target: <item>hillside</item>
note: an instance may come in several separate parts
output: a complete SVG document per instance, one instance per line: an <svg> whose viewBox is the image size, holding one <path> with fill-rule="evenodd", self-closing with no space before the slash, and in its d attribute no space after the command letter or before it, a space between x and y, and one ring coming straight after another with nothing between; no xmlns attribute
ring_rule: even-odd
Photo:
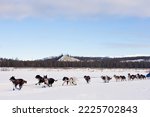
<svg viewBox="0 0 150 117"><path fill-rule="evenodd" d="M62 61L71 62L77 62L81 60L78 59L67 55L63 55L62 57L58 59L58 61Z"/></svg>

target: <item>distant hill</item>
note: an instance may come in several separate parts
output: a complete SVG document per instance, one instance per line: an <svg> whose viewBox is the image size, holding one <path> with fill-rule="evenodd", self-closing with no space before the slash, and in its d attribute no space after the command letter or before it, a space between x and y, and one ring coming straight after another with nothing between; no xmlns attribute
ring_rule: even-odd
<svg viewBox="0 0 150 117"><path fill-rule="evenodd" d="M123 57L117 59L120 60L122 62L150 62L150 56L138 56L134 57Z"/></svg>
<svg viewBox="0 0 150 117"><path fill-rule="evenodd" d="M76 62L80 61L80 60L74 57L72 57L68 55L63 55L62 57L58 59L58 61L62 61L71 62Z"/></svg>
<svg viewBox="0 0 150 117"><path fill-rule="evenodd" d="M92 62L93 61L97 61L112 60L116 60L120 62L150 62L150 56L143 56L129 57L113 57L115 58L111 57L78 57L76 56L74 57L82 61Z"/></svg>

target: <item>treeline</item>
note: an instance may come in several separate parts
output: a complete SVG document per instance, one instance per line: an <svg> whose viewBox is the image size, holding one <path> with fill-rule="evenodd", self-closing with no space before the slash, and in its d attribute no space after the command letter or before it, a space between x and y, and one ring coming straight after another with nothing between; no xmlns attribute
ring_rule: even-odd
<svg viewBox="0 0 150 117"><path fill-rule="evenodd" d="M82 59L81 61L77 62L71 62L57 61L58 58L61 58L59 57L55 57L57 58L45 59L41 60L27 61L19 60L9 59L5 59L1 58L0 61L0 67L33 67L54 68L68 67L83 68L114 68L150 68L150 62L146 61L136 62L128 62L124 61L129 59L117 58L98 58L98 60L90 58L84 58L87 60Z"/></svg>

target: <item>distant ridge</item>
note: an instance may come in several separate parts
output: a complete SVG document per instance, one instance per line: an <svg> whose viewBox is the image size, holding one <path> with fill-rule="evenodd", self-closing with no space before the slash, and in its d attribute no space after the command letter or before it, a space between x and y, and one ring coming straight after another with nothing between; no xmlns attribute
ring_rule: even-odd
<svg viewBox="0 0 150 117"><path fill-rule="evenodd" d="M70 67L81 68L117 68L150 68L150 56L146 56L128 57L119 58L101 57L81 57L77 56L63 55L59 55L61 56L49 57L43 59L35 60L28 61L30 60L24 61L26 60L10 59L4 58L0 58L0 67L32 67L57 68L61 67L62 68Z"/></svg>

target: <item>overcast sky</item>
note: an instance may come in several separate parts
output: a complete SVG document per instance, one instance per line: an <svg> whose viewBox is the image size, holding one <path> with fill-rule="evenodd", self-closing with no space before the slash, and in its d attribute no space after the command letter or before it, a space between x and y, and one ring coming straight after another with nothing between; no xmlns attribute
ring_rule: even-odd
<svg viewBox="0 0 150 117"><path fill-rule="evenodd" d="M120 56L143 55L150 55L150 13L150 0L0 0L0 57L26 59L38 59L51 56L56 56L62 54L69 54L75 56L108 56L113 57Z"/></svg>

